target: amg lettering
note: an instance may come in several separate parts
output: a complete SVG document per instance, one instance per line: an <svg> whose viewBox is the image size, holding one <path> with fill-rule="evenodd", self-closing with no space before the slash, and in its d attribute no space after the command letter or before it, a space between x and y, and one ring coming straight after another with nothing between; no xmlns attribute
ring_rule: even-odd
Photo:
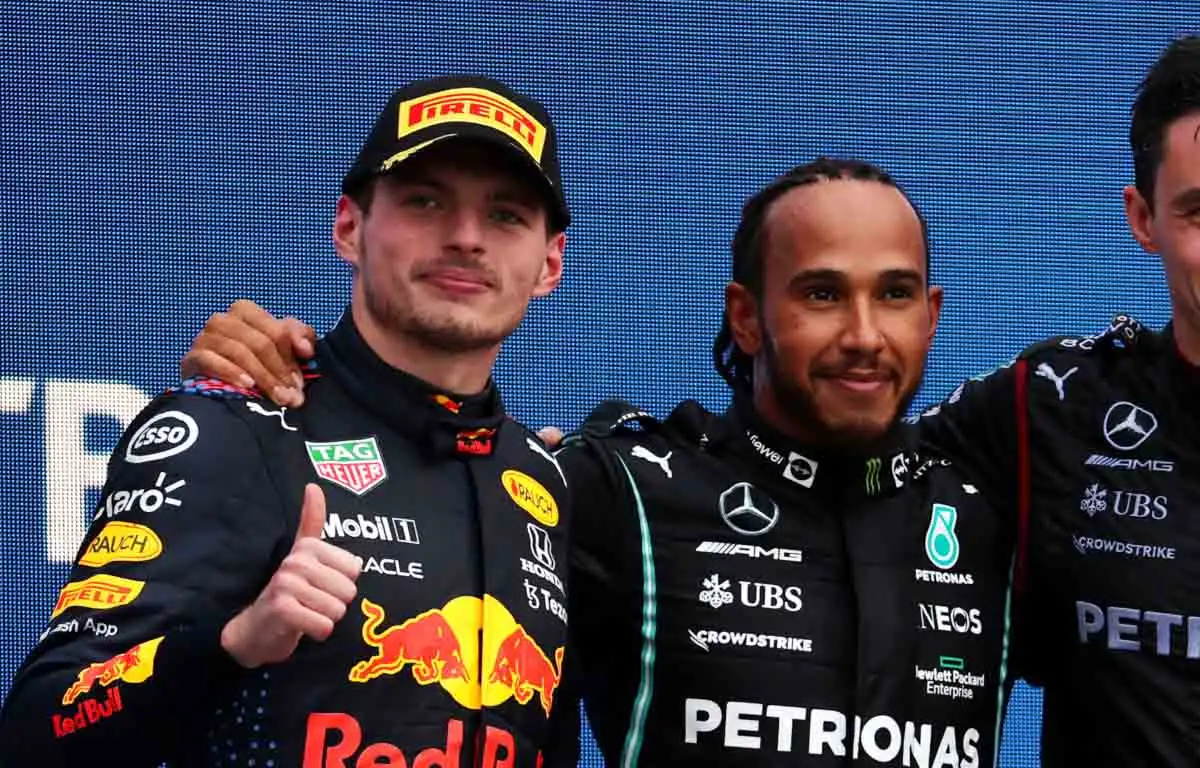
<svg viewBox="0 0 1200 768"><path fill-rule="evenodd" d="M1086 465L1134 471L1174 472L1174 461L1151 459L1146 460L1114 457L1096 454L1092 454L1085 462Z"/></svg>
<svg viewBox="0 0 1200 768"><path fill-rule="evenodd" d="M864 719L855 715L852 729L848 715L836 710L765 704L757 702L731 701L722 704L708 699L688 698L684 704L684 743L700 745L702 735L713 734L713 738L705 738L704 745L740 749L747 749L867 760L877 764L913 766L917 768L979 768L978 729L968 728L960 733L956 728L897 720L889 715L877 715ZM807 734L802 733L807 722Z"/></svg>

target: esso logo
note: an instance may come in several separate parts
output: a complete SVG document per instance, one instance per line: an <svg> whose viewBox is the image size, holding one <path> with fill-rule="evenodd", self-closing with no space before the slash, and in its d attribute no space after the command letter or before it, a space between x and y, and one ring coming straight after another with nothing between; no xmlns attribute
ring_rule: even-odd
<svg viewBox="0 0 1200 768"><path fill-rule="evenodd" d="M131 463L144 463L159 460L181 453L191 447L198 438L198 427L193 417L179 411L168 411L157 415L146 422L130 440L127 446L125 460Z"/></svg>

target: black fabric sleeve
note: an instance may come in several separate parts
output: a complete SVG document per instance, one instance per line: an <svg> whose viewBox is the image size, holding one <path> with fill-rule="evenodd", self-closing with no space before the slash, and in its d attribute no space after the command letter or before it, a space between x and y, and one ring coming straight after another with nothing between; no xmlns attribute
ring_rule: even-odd
<svg viewBox="0 0 1200 768"><path fill-rule="evenodd" d="M917 421L923 446L928 450L951 460L971 480L980 484L991 499L1009 513L1015 514L1017 475L1018 406L1017 397L1018 370L1024 370L1024 361L1018 361L1001 367L986 375L970 379L959 386L947 399L924 412Z"/></svg>
<svg viewBox="0 0 1200 768"><path fill-rule="evenodd" d="M6 767L91 764L103 755L118 756L122 766L156 766L182 749L194 749L214 711L217 699L240 677L241 669L219 645L223 625L256 597L286 550L289 527L284 516L299 510L283 510L254 434L232 408L240 403L178 393L155 399L127 430L112 457L102 498L70 574L52 609L48 627L20 668L0 716L0 763Z"/></svg>
<svg viewBox="0 0 1200 768"><path fill-rule="evenodd" d="M567 678L574 692L583 700L589 725L606 760L613 764L618 760L638 686L643 580L639 516L616 450L625 440L588 434L586 426L582 434L570 437L557 455L567 475L573 510L569 596L573 661L569 661Z"/></svg>

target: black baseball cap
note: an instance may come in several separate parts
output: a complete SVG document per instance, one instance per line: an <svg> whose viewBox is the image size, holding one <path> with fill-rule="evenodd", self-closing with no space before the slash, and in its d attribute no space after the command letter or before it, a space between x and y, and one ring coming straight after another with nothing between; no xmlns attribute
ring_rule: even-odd
<svg viewBox="0 0 1200 768"><path fill-rule="evenodd" d="M535 100L517 93L498 81L481 76L459 75L419 80L395 92L377 119L361 150L342 182L342 194L349 193L376 176L386 173L420 152L450 137L479 139L497 144L528 164L545 183L551 219L560 232L569 224L570 216L562 189L555 128L546 109Z"/></svg>

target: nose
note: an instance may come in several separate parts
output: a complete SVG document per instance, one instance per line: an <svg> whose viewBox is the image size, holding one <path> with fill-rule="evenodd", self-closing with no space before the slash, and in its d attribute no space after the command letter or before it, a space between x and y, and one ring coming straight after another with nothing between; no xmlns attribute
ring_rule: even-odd
<svg viewBox="0 0 1200 768"><path fill-rule="evenodd" d="M879 325L879 319L872 301L864 297L852 303L848 309L848 315L845 328L840 340L841 346L845 351L863 355L877 355L884 349L885 341Z"/></svg>
<svg viewBox="0 0 1200 768"><path fill-rule="evenodd" d="M457 206L447 218L447 247L466 253L481 253L484 249L485 220L482 214L468 206Z"/></svg>

